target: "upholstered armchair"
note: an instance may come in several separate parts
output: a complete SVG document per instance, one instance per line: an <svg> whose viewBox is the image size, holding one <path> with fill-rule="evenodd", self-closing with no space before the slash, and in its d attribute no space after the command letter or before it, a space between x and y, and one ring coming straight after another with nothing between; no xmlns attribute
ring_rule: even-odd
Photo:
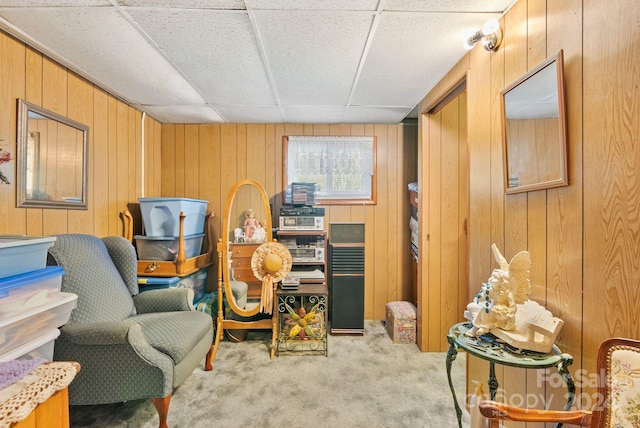
<svg viewBox="0 0 640 428"><path fill-rule="evenodd" d="M77 305L55 343L53 360L78 361L82 367L69 389L69 400L71 405L88 405L112 403L145 398L151 398L159 414L159 427L166 427L168 410L173 390L182 383L205 358L205 370L211 370L211 352L213 337L213 325L211 317L204 313L192 310L193 291L187 288L177 288L139 292L136 271L136 253L131 243L124 238L112 236L101 239L92 235L67 234L58 236L48 255L48 264L61 266L65 272L62 281L62 291L78 294Z"/></svg>
<svg viewBox="0 0 640 428"><path fill-rule="evenodd" d="M499 420L507 420L527 422L550 422L565 423L594 428L602 428L635 427L640 426L640 341L620 338L612 338L604 340L599 347L597 359L597 399L592 401L598 406L590 410L580 410L560 411L524 409L488 400L481 401L479 406L481 414L490 419L491 427L499 427Z"/></svg>

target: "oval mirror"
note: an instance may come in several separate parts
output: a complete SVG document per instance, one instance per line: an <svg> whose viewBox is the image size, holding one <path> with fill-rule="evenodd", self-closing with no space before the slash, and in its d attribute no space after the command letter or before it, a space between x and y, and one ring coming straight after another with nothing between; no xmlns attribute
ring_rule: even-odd
<svg viewBox="0 0 640 428"><path fill-rule="evenodd" d="M228 304L231 310L241 317L252 317L260 312L260 299L262 291L262 283L254 275L251 265L251 259L256 248L262 243L272 241L272 222L268 197L264 188L259 182L248 179L237 182L231 189L226 200L223 222L222 240L224 288ZM239 305L232 292L232 280L246 282L248 286L246 306Z"/></svg>

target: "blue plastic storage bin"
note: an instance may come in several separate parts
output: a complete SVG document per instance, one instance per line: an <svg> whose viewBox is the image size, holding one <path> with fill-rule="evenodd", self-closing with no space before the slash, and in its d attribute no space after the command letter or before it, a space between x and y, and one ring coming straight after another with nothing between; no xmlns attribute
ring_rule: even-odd
<svg viewBox="0 0 640 428"><path fill-rule="evenodd" d="M139 277L138 280L139 289L141 292L144 291L159 289L164 289L168 288L177 287L180 280L180 277Z"/></svg>
<svg viewBox="0 0 640 428"><path fill-rule="evenodd" d="M18 235L0 235L0 278L2 278L44 268L46 265L47 251L54 243L56 237L33 237Z"/></svg>
<svg viewBox="0 0 640 428"><path fill-rule="evenodd" d="M208 268L203 268L190 275L183 277L138 277L138 284L141 292L155 289L174 288L189 288L193 290L194 294L194 302L198 301L205 295L207 280Z"/></svg>
<svg viewBox="0 0 640 428"><path fill-rule="evenodd" d="M145 231L145 235L152 237L175 237L179 236L179 221L181 212L185 212L184 229L184 235L191 235L203 233L208 201L186 198L179 198L137 198L139 202Z"/></svg>
<svg viewBox="0 0 640 428"><path fill-rule="evenodd" d="M177 260L179 245L179 237L158 237L137 235L134 237L139 261L140 260L173 261ZM184 237L185 257L190 258L198 256L201 252L203 240L205 235L202 233Z"/></svg>

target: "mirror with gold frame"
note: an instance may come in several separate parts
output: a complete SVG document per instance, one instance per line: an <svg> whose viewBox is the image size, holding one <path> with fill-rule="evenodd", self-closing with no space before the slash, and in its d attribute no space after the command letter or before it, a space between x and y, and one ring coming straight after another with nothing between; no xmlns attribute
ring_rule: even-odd
<svg viewBox="0 0 640 428"><path fill-rule="evenodd" d="M18 103L17 162L17 207L80 209L88 209L87 193L88 139L89 127L73 120L19 98Z"/></svg>
<svg viewBox="0 0 640 428"><path fill-rule="evenodd" d="M242 243L234 242L237 236L234 230L243 228L244 222L244 216L248 209L253 210L265 232L264 242L273 242L272 223L269 201L267 194L263 186L255 180L245 179L237 182L230 190L226 201L222 229L222 236L218 243L218 311L216 335L213 353L213 359L216 356L223 330L227 330L272 329L271 358L274 359L277 333L276 324L276 314L274 310L265 313L262 309L261 296L265 293L272 293L270 301L275 303L275 286L270 290L264 290L264 284L260 283L262 288L257 296L248 293L246 306L242 307L236 300L232 287L232 281L236 279L236 275L232 273L232 259L237 252L233 245L245 245L253 251L258 243ZM246 264L251 258L251 253L244 254ZM232 317L225 313L227 309L234 313ZM223 309L223 295L228 307Z"/></svg>
<svg viewBox="0 0 640 428"><path fill-rule="evenodd" d="M260 311L259 305L255 304L251 290L249 290L247 307L243 308L237 305L231 291L231 281L226 279L233 278L248 282L259 283L258 279L254 277L250 264L233 267L234 249L236 254L240 252L237 248L243 246L253 248L259 243L255 242L246 242L238 243L234 242L236 238L235 230L239 228L244 230L245 215L249 209L253 210L256 219L260 222L265 234L264 242L272 242L272 225L269 201L266 192L260 183L252 180L241 180L235 184L231 190L226 201L222 235L223 239L222 245L223 265L223 280L225 291L230 308L239 316L246 317L257 315ZM245 271L240 279L240 272L232 272L232 269L236 270L241 269Z"/></svg>
<svg viewBox="0 0 640 428"><path fill-rule="evenodd" d="M501 91L503 126L505 193L509 194L563 186L568 184L567 161L566 114L563 71L563 53L561 49Z"/></svg>

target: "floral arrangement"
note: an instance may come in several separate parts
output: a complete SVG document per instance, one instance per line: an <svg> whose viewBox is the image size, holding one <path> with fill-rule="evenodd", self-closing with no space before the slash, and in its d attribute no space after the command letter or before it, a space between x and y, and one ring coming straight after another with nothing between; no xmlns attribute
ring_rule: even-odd
<svg viewBox="0 0 640 428"><path fill-rule="evenodd" d="M9 152L4 149L0 148L0 165L4 164L11 161L13 158ZM0 171L0 182L4 183L5 184L10 184L9 180L1 170Z"/></svg>

